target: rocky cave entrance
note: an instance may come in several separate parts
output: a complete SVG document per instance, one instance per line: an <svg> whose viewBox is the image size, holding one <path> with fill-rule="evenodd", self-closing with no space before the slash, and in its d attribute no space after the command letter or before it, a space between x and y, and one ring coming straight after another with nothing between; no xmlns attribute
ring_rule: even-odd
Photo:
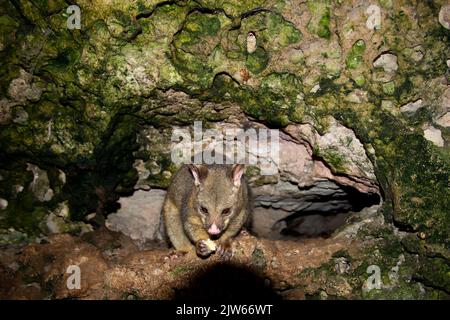
<svg viewBox="0 0 450 320"><path fill-rule="evenodd" d="M360 221L359 217L368 211L372 213L378 209L382 199L380 188L374 171L374 167L363 145L352 131L330 117L328 130L322 135L310 124L290 125L281 131L279 137L279 159L273 159L272 155L262 156L261 161L276 163L278 173L270 175L262 175L258 167L247 166L246 176L253 192L254 210L251 232L258 237L274 240L297 240L307 238L327 238L350 224ZM150 179L153 175L171 177L171 172L158 171L152 160L136 159L134 165L139 177L135 185L135 193L129 197L123 197L119 200L120 210L107 216L106 225L110 230L119 231L131 237L142 247L146 247L145 243L154 241L157 234L161 210L166 191L162 188L152 188ZM156 130L147 129L142 134L141 148L145 150L151 149L153 139L157 139L163 145L170 145L170 137ZM234 127L233 123L219 123L212 127L218 130ZM249 127L264 128L263 124L247 121ZM166 152L170 147L163 150L154 150L159 154ZM205 140L203 145L208 145L209 141Z"/></svg>
<svg viewBox="0 0 450 320"><path fill-rule="evenodd" d="M359 220L358 214L363 212L374 206L378 207L381 201L381 197L378 193L368 192L362 192L352 187L341 185L329 181L327 182L322 182L313 187L301 191L308 194L299 199L291 198L282 199L281 202L269 204L261 197L255 198L255 213L252 227L252 231L260 237L276 240L298 240L318 237L327 238L343 227ZM283 201L285 205L290 202L296 206L291 210L283 209Z"/></svg>

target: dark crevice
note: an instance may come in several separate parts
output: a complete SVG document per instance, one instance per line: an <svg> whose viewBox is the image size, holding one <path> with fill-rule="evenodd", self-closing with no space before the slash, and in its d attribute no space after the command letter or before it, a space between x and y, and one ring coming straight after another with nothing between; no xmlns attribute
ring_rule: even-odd
<svg viewBox="0 0 450 320"><path fill-rule="evenodd" d="M381 198L378 193L363 193L354 188L346 186L338 185L339 189L327 195L314 194L301 197L297 201L305 203L304 209L298 211L294 211L286 216L286 214L271 226L271 232L267 234L263 234L259 233L260 236L275 239L296 239L320 237L325 238L329 237L338 229L349 223L351 217L357 216L363 209L380 204Z"/></svg>

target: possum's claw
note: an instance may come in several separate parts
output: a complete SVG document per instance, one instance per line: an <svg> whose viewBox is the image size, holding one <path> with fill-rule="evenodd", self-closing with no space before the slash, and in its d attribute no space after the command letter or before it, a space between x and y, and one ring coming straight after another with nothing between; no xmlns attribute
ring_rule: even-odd
<svg viewBox="0 0 450 320"><path fill-rule="evenodd" d="M217 253L222 260L230 260L233 256L233 250L230 242L227 241L227 242L219 244L218 246Z"/></svg>

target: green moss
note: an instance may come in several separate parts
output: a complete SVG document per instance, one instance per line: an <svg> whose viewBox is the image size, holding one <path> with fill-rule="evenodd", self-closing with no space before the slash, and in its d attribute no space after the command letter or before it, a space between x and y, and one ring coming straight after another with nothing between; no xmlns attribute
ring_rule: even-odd
<svg viewBox="0 0 450 320"><path fill-rule="evenodd" d="M291 44L296 43L301 40L302 34L291 22L287 21L280 15L273 12L264 12L264 11L244 18L241 22L239 33L242 37L246 37L249 32L253 32L256 36L258 45L271 51L277 51ZM240 43L237 38L237 43L244 52L245 49L244 44Z"/></svg>
<svg viewBox="0 0 450 320"><path fill-rule="evenodd" d="M18 230L26 233L30 235L38 235L41 233L45 233L42 224L44 220L48 213L48 209L44 207L40 206L27 205L23 206L19 204L14 205L12 202L8 211L6 214L6 218L5 221L7 225L13 227ZM29 209L27 208L32 207Z"/></svg>
<svg viewBox="0 0 450 320"><path fill-rule="evenodd" d="M255 176L259 175L260 173L260 168L257 166L246 166L245 176L249 178Z"/></svg>
<svg viewBox="0 0 450 320"><path fill-rule="evenodd" d="M246 65L247 67L252 73L257 74L264 70L267 66L269 61L269 56L268 52L261 47L257 47L257 49L252 53L247 55L246 61Z"/></svg>
<svg viewBox="0 0 450 320"><path fill-rule="evenodd" d="M194 36L192 40L198 40L198 37L207 36L216 36L221 27L220 19L216 15L204 14L192 14L186 22L184 27L184 31Z"/></svg>
<svg viewBox="0 0 450 320"><path fill-rule="evenodd" d="M330 26L330 18L331 14L330 5L330 1L326 0L320 1L308 1L308 9L312 12L313 16L308 25L308 30L312 33L317 34L320 38L330 39L331 35Z"/></svg>
<svg viewBox="0 0 450 320"><path fill-rule="evenodd" d="M328 9L324 15L322 17L319 22L319 27L317 31L317 33L320 37L328 39L331 37L331 32L329 27L330 21L330 10Z"/></svg>
<svg viewBox="0 0 450 320"><path fill-rule="evenodd" d="M450 167L450 160L438 152L438 150L420 134L412 132L404 127L394 116L380 109L373 109L369 115L373 119L370 124L364 121L368 115L362 115L350 110L345 111L341 109L335 113L335 117L355 130L363 143L371 143L377 155L377 176L381 183L386 194L387 200L393 203L392 217L400 226L425 233L428 242L434 243L439 242L449 245L450 220L447 215L447 209L450 205L449 177Z"/></svg>
<svg viewBox="0 0 450 320"><path fill-rule="evenodd" d="M252 264L259 268L264 269L266 266L267 262L263 251L257 248L253 251L252 256Z"/></svg>
<svg viewBox="0 0 450 320"><path fill-rule="evenodd" d="M382 86L383 92L387 95L394 95L396 89L394 80L386 83L385 82Z"/></svg>
<svg viewBox="0 0 450 320"><path fill-rule="evenodd" d="M187 17L181 30L174 37L172 44L175 49L172 62L177 71L191 86L195 87L206 88L211 84L214 76L213 70L214 66L210 62L208 58L213 56L215 51L219 45L219 32L227 26L230 22L228 18L221 15L211 14L207 14L199 12L194 12Z"/></svg>
<svg viewBox="0 0 450 320"><path fill-rule="evenodd" d="M301 38L302 34L293 24L285 20L281 15L275 14L268 14L266 18L267 24L267 28L268 35L274 37L272 45L281 48L285 47L290 44L298 42ZM268 39L269 42L271 39Z"/></svg>
<svg viewBox="0 0 450 320"><path fill-rule="evenodd" d="M345 165L346 161L336 148L332 147L324 149L320 149L316 147L313 151L313 154L318 157L324 159L324 160L327 164L331 166L333 172L345 172Z"/></svg>
<svg viewBox="0 0 450 320"><path fill-rule="evenodd" d="M392 8L392 0L380 0L379 2L382 7L387 8L387 9Z"/></svg>
<svg viewBox="0 0 450 320"><path fill-rule="evenodd" d="M365 82L366 83L365 77L361 75L359 76L357 76L354 80L357 86L361 87L364 86Z"/></svg>
<svg viewBox="0 0 450 320"><path fill-rule="evenodd" d="M178 167L174 165L169 155L163 155L155 155L157 159L154 159L160 168L160 172L157 174L150 175L148 179L150 186L154 187L163 188L167 188L170 184L171 180L171 176L164 174L168 172L173 174L177 171Z"/></svg>
<svg viewBox="0 0 450 320"><path fill-rule="evenodd" d="M346 64L349 69L357 69L363 62L363 55L366 49L366 45L364 41L363 40L359 40L354 43L350 52L347 57L346 62Z"/></svg>

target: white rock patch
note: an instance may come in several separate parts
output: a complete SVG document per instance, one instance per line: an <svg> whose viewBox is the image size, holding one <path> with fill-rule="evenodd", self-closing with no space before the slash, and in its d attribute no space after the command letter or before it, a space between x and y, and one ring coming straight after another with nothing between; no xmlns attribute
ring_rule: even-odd
<svg viewBox="0 0 450 320"><path fill-rule="evenodd" d="M381 28L381 10L379 6L375 5L371 5L366 9L366 13L368 16L368 18L366 22L366 27L371 30L376 30Z"/></svg>
<svg viewBox="0 0 450 320"><path fill-rule="evenodd" d="M252 53L256 51L257 46L257 42L255 34L253 32L249 32L247 36L246 44L247 48L247 52L251 54Z"/></svg>
<svg viewBox="0 0 450 320"><path fill-rule="evenodd" d="M445 28L450 30L450 5L448 4L443 6L442 6L439 13L439 23Z"/></svg>
<svg viewBox="0 0 450 320"><path fill-rule="evenodd" d="M415 112L421 108L423 107L423 101L420 99L417 100L409 103L401 107L401 112Z"/></svg>
<svg viewBox="0 0 450 320"><path fill-rule="evenodd" d="M158 230L162 206L166 192L162 190L155 190L145 191L139 190L129 197L124 197L119 200L121 207L117 212L109 215L106 220L106 227L113 231L123 232L122 233L137 241L139 245L144 245L146 241L154 240L157 229Z"/></svg>
<svg viewBox="0 0 450 320"><path fill-rule="evenodd" d="M440 130L432 126L430 126L424 130L424 137L428 140L430 141L434 144L439 147L443 147L444 145L444 141Z"/></svg>
<svg viewBox="0 0 450 320"><path fill-rule="evenodd" d="M374 62L373 65L376 68L383 68L385 72L390 73L396 72L398 69L397 56L393 54L387 53L380 55Z"/></svg>

